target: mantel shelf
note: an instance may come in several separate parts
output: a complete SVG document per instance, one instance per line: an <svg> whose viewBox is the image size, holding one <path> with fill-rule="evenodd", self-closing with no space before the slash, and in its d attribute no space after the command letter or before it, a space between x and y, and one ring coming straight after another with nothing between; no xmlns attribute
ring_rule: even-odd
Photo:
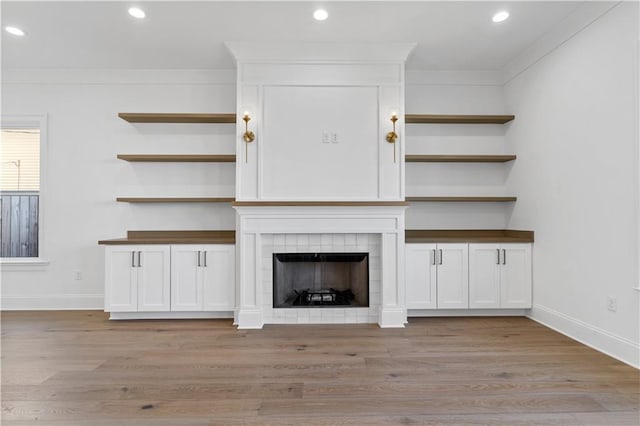
<svg viewBox="0 0 640 426"><path fill-rule="evenodd" d="M405 199L409 202L515 202L518 198L514 196L406 196Z"/></svg>
<svg viewBox="0 0 640 426"><path fill-rule="evenodd" d="M236 199L233 197L119 197L115 200L119 202L138 203L221 203L232 202Z"/></svg>
<svg viewBox="0 0 640 426"><path fill-rule="evenodd" d="M514 119L515 115L448 115L426 114L405 114L405 124L504 124Z"/></svg>
<svg viewBox="0 0 640 426"><path fill-rule="evenodd" d="M236 123L236 113L118 113L118 116L128 122L133 123L219 123L223 124L228 123Z"/></svg>
<svg viewBox="0 0 640 426"><path fill-rule="evenodd" d="M407 162L447 162L470 163L502 163L511 161L516 159L516 155L406 155L405 160Z"/></svg>
<svg viewBox="0 0 640 426"><path fill-rule="evenodd" d="M315 207L369 207L392 206L405 206L409 204L405 201L235 201L232 206L243 207Z"/></svg>
<svg viewBox="0 0 640 426"><path fill-rule="evenodd" d="M187 155L177 154L149 154L118 154L116 158L131 162L223 162L232 163L236 161L236 155L234 154L215 155L203 154L191 154Z"/></svg>

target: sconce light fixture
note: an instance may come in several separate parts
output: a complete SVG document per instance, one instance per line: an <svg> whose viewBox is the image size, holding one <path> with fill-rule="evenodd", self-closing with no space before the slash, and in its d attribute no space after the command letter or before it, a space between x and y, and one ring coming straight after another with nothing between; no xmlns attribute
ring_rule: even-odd
<svg viewBox="0 0 640 426"><path fill-rule="evenodd" d="M245 130L243 134L243 138L245 142L245 162L248 162L248 143L253 142L255 138L255 135L253 131L249 131L248 128L248 122L252 119L247 111L245 111L242 120L244 121L245 125Z"/></svg>
<svg viewBox="0 0 640 426"><path fill-rule="evenodd" d="M396 123L398 119L397 113L393 112L391 113L391 117L390 119L393 125L393 130L387 133L386 138L387 142L394 144L393 149L394 163L396 163L396 146L395 144L398 138L398 134L396 132Z"/></svg>

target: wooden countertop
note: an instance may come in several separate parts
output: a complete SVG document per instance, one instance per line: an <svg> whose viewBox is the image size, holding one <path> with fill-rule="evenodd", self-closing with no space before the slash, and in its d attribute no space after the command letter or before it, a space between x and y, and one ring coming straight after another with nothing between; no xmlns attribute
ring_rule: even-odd
<svg viewBox="0 0 640 426"><path fill-rule="evenodd" d="M530 243L534 241L534 231L510 230L405 230L405 243L445 243L449 242L454 243L498 243L502 242L507 243Z"/></svg>
<svg viewBox="0 0 640 426"><path fill-rule="evenodd" d="M405 230L405 243L530 243L534 241L534 232L518 230ZM222 231L128 231L127 237L100 241L98 243L102 245L169 244L235 244L235 230L224 230Z"/></svg>
<svg viewBox="0 0 640 426"><path fill-rule="evenodd" d="M235 230L213 231L204 231L128 231L126 238L112 239L99 241L98 244L105 245L123 245L146 244L235 244Z"/></svg>

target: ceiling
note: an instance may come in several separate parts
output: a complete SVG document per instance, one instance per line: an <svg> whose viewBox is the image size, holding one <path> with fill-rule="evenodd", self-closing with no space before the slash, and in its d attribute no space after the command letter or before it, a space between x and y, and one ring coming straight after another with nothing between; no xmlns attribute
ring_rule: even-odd
<svg viewBox="0 0 640 426"><path fill-rule="evenodd" d="M322 6L329 12L329 19L318 23L311 16L319 1L258 2L238 1L160 1L135 3L146 11L147 19L135 20L127 12L132 3L121 1L102 2L92 1L49 2L1 1L2 27L13 25L23 28L28 35L20 38L2 32L2 64L4 68L151 68L167 69L234 68L234 60L223 44L229 41L416 42L417 46L407 61L406 69L443 70L500 70L521 52L575 11L583 2L503 2L341 1L322 2ZM509 10L511 17L498 25L491 22L492 14L503 9Z"/></svg>

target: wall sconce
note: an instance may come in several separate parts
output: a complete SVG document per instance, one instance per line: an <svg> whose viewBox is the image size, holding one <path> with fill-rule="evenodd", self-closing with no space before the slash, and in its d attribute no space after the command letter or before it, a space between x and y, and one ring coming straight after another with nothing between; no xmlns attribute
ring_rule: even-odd
<svg viewBox="0 0 640 426"><path fill-rule="evenodd" d="M248 128L248 122L252 119L247 111L245 111L242 120L244 121L245 125L245 130L243 134L243 139L245 142L245 162L248 162L248 143L253 142L255 139L255 135L253 131L249 131Z"/></svg>
<svg viewBox="0 0 640 426"><path fill-rule="evenodd" d="M387 133L386 138L387 142L394 144L393 147L393 151L394 163L396 163L396 146L395 144L398 138L398 134L396 132L396 122L398 121L398 117L396 113L392 111L390 119L393 125L393 130Z"/></svg>

